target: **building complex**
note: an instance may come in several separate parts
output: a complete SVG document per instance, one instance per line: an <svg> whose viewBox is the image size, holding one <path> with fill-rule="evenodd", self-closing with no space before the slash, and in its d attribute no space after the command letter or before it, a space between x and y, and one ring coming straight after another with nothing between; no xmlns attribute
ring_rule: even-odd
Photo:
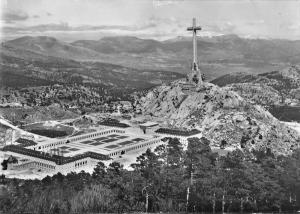
<svg viewBox="0 0 300 214"><path fill-rule="evenodd" d="M149 148L154 148L166 142L162 140L166 137L178 137L182 144L186 145L188 137L199 136L200 132L196 130L186 131L175 130L160 128L155 125L156 129L146 133L141 131L140 128L134 128L127 126L119 126L113 127L112 124L108 124L97 131L76 136L70 136L62 138L56 138L37 141L21 138L17 139L13 144L5 146L3 150L6 156L12 156L18 158L18 163L11 166L15 169L27 169L32 168L44 171L50 174L60 172L64 174L74 171L76 172L90 168L94 168L99 161L108 162L121 160L125 156L130 156L135 158Z"/></svg>

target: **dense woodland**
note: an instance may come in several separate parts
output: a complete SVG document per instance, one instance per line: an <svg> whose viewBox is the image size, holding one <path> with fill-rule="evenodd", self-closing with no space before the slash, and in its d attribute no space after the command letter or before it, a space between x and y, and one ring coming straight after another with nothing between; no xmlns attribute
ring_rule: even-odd
<svg viewBox="0 0 300 214"><path fill-rule="evenodd" d="M136 163L132 164L133 171L126 170L120 163L114 162L107 167L100 161L92 175L84 172L77 173L71 173L65 176L59 173L51 177L47 176L42 180L23 180L2 178L2 183L0 203L0 209L5 213L68 213L131 212L135 211L162 212L236 212L291 211L300 209L299 199L300 195L300 150L296 151L290 156L277 156L261 151L252 152L236 150L224 156L213 153L209 146L209 141L204 138L190 138L187 150L184 151L178 139L174 138L166 138L167 144L157 147L154 151L148 150L137 158Z"/></svg>

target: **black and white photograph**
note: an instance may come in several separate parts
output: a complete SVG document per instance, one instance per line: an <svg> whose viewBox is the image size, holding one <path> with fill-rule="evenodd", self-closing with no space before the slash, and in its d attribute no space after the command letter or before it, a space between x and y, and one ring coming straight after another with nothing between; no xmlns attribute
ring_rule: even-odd
<svg viewBox="0 0 300 214"><path fill-rule="evenodd" d="M112 213L141 214L145 213L162 214L300 214L300 0L0 0L0 214L89 214Z"/></svg>

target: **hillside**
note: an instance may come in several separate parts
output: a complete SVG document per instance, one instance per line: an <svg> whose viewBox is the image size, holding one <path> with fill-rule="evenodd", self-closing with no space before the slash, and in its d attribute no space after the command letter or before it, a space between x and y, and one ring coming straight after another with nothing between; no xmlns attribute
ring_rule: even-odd
<svg viewBox="0 0 300 214"><path fill-rule="evenodd" d="M169 85L165 85L157 87L150 91L145 97L141 98L141 108L144 115L151 115L153 119L165 123L165 125L177 128L188 128L186 129L196 128L201 130L204 136L212 142L212 146L221 146L239 148L246 148L265 151L269 150L276 154L287 154L299 146L300 138L296 132L280 122L269 113L259 106L251 104L236 93L226 88L222 88L206 82L203 88L198 88L197 91L192 91L188 94L184 93L179 80Z"/></svg>
<svg viewBox="0 0 300 214"><path fill-rule="evenodd" d="M52 105L40 107L26 108L12 108L14 109L6 108L0 108L0 115L7 120L11 121L14 123L22 121L27 123L31 123L49 120L60 120L65 119L74 118L78 116L79 115L75 113L64 109L60 106L57 104L52 104Z"/></svg>

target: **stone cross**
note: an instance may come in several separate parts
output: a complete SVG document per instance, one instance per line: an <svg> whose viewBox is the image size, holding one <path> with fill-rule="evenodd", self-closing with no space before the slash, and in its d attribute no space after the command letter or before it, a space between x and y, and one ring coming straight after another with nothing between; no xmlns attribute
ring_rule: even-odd
<svg viewBox="0 0 300 214"><path fill-rule="evenodd" d="M193 18L193 26L186 29L189 31L193 31L193 57L192 70L194 74L198 79L197 85L202 83L202 79L200 70L198 65L197 54L197 31L200 30L201 30L201 28L200 26L196 26L196 20L197 19ZM193 78L195 78L194 76Z"/></svg>

